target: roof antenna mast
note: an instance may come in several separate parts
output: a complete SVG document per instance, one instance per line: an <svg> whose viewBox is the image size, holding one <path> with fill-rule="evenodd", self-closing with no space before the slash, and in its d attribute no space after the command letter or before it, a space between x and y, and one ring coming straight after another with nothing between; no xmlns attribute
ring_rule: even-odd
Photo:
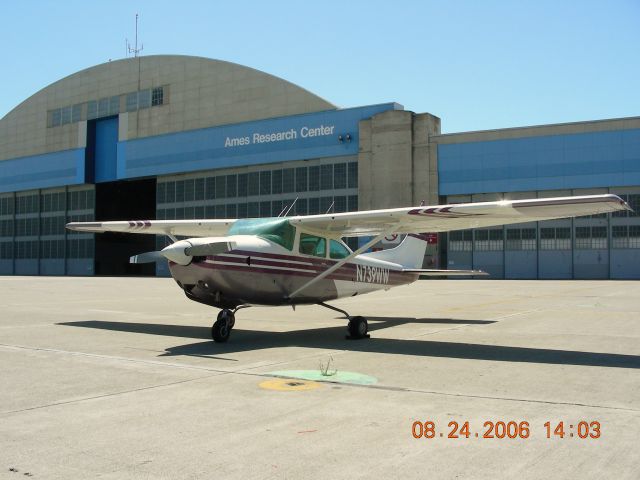
<svg viewBox="0 0 640 480"><path fill-rule="evenodd" d="M142 43L139 49L138 46L138 21L139 15L140 14L136 13L135 18L135 46L132 48L128 40L126 41L127 49L127 55L133 53L134 57L138 57L139 52L141 52L144 47Z"/></svg>

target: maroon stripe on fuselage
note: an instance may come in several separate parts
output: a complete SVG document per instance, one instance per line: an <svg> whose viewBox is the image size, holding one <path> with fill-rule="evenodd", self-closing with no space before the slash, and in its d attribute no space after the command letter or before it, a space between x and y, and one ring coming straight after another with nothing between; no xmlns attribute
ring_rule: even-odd
<svg viewBox="0 0 640 480"><path fill-rule="evenodd" d="M190 265L213 270L232 271L238 271L254 273L262 273L274 275L281 275L307 277L312 278L317 276L320 272L314 272L310 271L306 272L289 270L285 267L278 269L263 268L259 266L246 266L242 264L233 265L216 263L201 262ZM369 283L379 285L399 285L407 283L415 278L417 274L410 274L399 272L394 272L399 275L391 275L392 271L390 271L389 282L385 284L374 282L357 282L360 283ZM332 280L355 281L354 275L337 275L333 273L324 278Z"/></svg>
<svg viewBox="0 0 640 480"><path fill-rule="evenodd" d="M214 261L221 261L233 263L246 264L246 259L242 258L227 256L225 255L237 255L246 256L251 258L250 265L257 264L267 266L286 268L293 268L301 270L307 270L314 274L318 274L330 268L338 262L336 260L276 254L263 252L237 250L233 250L226 253L207 258ZM349 276L349 279L356 274L356 263L345 263L329 276L338 275ZM389 269L390 277L395 276L406 280L406 274L398 270ZM291 263L286 263L267 260L274 259L285 261L291 261ZM313 264L311 265L304 265L296 262L305 262ZM376 268L389 268L387 267L370 266Z"/></svg>

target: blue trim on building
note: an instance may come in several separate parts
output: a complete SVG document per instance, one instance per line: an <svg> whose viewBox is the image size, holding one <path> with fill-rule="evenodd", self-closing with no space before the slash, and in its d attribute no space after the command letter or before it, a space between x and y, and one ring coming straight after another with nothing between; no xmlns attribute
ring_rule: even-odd
<svg viewBox="0 0 640 480"><path fill-rule="evenodd" d="M79 148L64 151L0 161L0 192L7 192L81 184L85 183L85 148Z"/></svg>
<svg viewBox="0 0 640 480"><path fill-rule="evenodd" d="M568 189L640 185L640 129L623 130L544 136L438 145L439 195L562 189Z"/></svg>
<svg viewBox="0 0 640 480"><path fill-rule="evenodd" d="M221 168L357 154L359 145L359 133L358 122L384 111L403 108L399 104L390 103L342 110L334 110L263 120L143 138L118 143L118 157L117 174L120 179Z"/></svg>

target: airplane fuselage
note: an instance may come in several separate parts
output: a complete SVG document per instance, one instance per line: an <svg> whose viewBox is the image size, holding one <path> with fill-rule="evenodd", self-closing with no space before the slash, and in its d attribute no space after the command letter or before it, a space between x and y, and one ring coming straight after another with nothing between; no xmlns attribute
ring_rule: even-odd
<svg viewBox="0 0 640 480"><path fill-rule="evenodd" d="M418 279L418 274L402 272L402 265L358 255L327 276L302 291L299 295L289 299L290 294L335 264L340 260L297 254L264 239L240 235L228 237L234 248L224 253L203 257L195 257L187 266L169 261L171 274L190 299L221 308L232 308L244 304L267 305L312 304L371 292L411 283Z"/></svg>

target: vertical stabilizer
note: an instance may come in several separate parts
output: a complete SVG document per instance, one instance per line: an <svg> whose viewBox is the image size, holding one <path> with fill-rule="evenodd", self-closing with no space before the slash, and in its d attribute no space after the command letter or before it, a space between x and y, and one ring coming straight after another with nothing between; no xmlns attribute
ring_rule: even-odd
<svg viewBox="0 0 640 480"><path fill-rule="evenodd" d="M427 242L427 236L424 234L408 234L400 244L395 248L368 253L362 255L364 256L399 264L405 268L412 269L421 268L428 243Z"/></svg>

